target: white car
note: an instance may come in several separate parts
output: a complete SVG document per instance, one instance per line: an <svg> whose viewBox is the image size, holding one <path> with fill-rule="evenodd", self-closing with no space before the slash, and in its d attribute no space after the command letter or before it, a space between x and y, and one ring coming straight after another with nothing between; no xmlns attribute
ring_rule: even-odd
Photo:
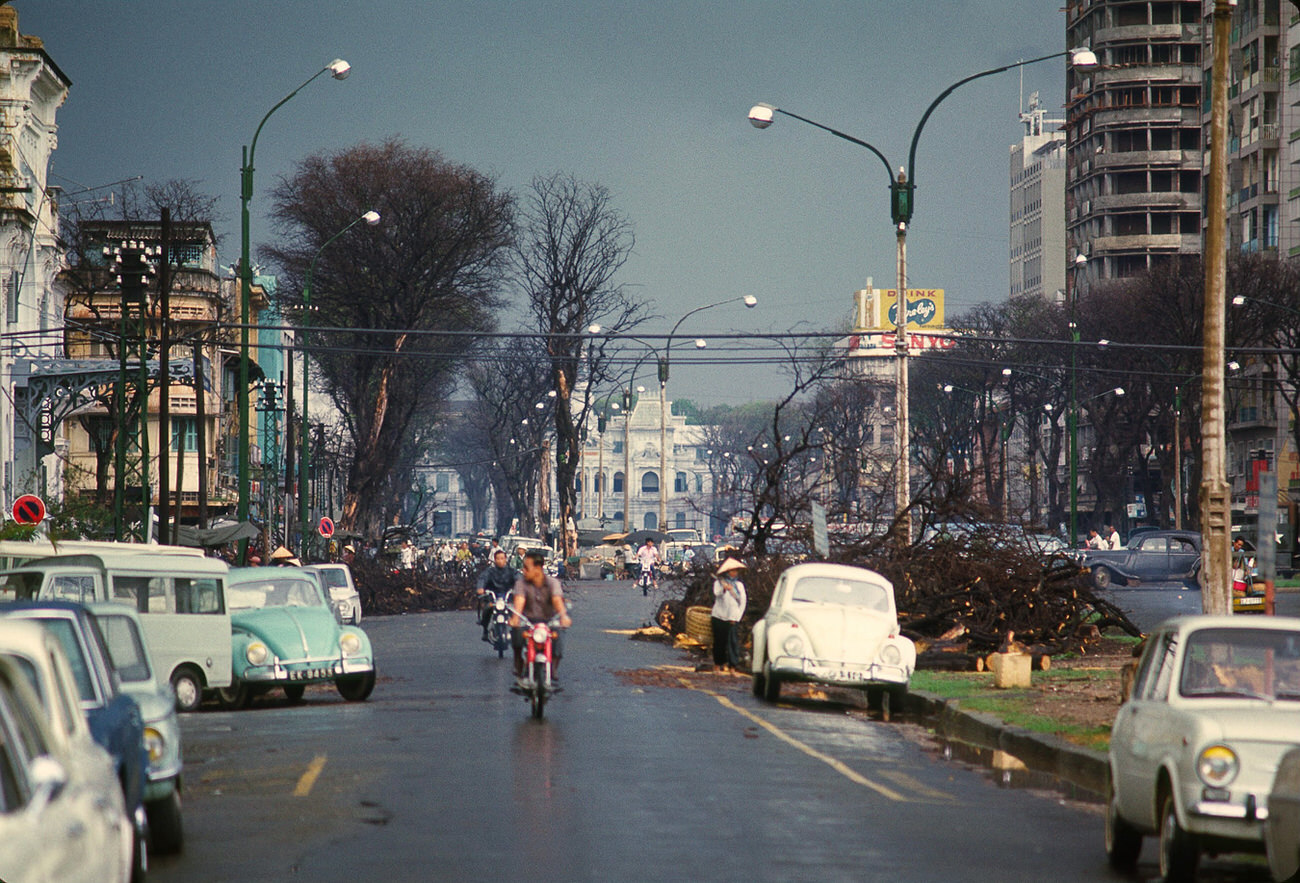
<svg viewBox="0 0 1300 883"><path fill-rule="evenodd" d="M752 665L754 694L771 702L778 698L782 682L804 681L865 690L871 704L882 704L886 711L900 707L916 663L915 643L900 634L892 583L881 575L866 569L834 564L810 563L793 566L781 575L765 617L754 626Z"/></svg>
<svg viewBox="0 0 1300 883"><path fill-rule="evenodd" d="M123 883L131 877L135 831L108 752L95 743L81 708L74 675L57 639L35 622L0 621L0 845L0 878L11 883L69 883L73 881Z"/></svg>
<svg viewBox="0 0 1300 883"><path fill-rule="evenodd" d="M345 625L359 625L362 618L361 602L349 565L341 563L307 565L302 569L316 574L329 599L330 605L339 623Z"/></svg>
<svg viewBox="0 0 1300 883"><path fill-rule="evenodd" d="M169 687L159 681L150 661L151 657L144 636L139 613L126 605L110 602L101 602L88 605L98 623L106 643L111 663L125 693L135 699L143 718L145 743L148 751L148 765L143 797L149 828L151 850L161 854L179 853L183 847L181 780L182 761L180 728L174 695Z"/></svg>
<svg viewBox="0 0 1300 883"><path fill-rule="evenodd" d="M1110 781L1105 846L1112 867L1132 870L1146 835L1158 836L1161 875L1171 883L1193 880L1201 853L1263 852L1270 793L1282 756L1300 742L1300 619L1284 617L1193 616L1170 620L1157 627L1148 640L1137 670L1131 697L1121 706L1112 729L1109 752Z"/></svg>

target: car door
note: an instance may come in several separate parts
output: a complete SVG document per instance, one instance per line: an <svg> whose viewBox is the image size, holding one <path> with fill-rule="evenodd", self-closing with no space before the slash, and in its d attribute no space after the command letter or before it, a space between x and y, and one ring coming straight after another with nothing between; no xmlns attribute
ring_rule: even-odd
<svg viewBox="0 0 1300 883"><path fill-rule="evenodd" d="M1121 707L1112 730L1111 752L1122 815L1132 822L1150 827L1155 825L1154 789L1160 761L1168 740L1169 692L1176 680L1175 671L1178 644L1175 631L1165 631L1153 636L1140 665L1133 697Z"/></svg>
<svg viewBox="0 0 1300 883"><path fill-rule="evenodd" d="M1168 538L1163 536L1147 536L1139 539L1132 562L1133 572L1141 581L1167 579L1169 565L1168 548Z"/></svg>
<svg viewBox="0 0 1300 883"><path fill-rule="evenodd" d="M1192 540L1178 537L1169 537L1169 572L1171 577L1181 577L1189 575L1201 555Z"/></svg>

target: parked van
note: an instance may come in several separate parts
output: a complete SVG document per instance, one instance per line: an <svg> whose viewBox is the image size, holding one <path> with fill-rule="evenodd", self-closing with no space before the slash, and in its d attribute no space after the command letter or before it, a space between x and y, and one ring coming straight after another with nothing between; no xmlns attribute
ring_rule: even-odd
<svg viewBox="0 0 1300 883"><path fill-rule="evenodd" d="M180 546L109 541L79 540L68 540L52 541L44 537L37 537L31 540L0 540L0 571L18 567L32 561L60 555L115 553L135 553L155 555L178 555L193 558L205 557L204 549Z"/></svg>
<svg viewBox="0 0 1300 883"><path fill-rule="evenodd" d="M229 570L225 562L214 558L128 552L61 555L37 560L0 574L0 597L47 600L68 600L84 603L107 601L132 605L141 615L155 670L171 683L179 711L197 710L205 690L227 687L231 684L231 618L226 608L225 583Z"/></svg>

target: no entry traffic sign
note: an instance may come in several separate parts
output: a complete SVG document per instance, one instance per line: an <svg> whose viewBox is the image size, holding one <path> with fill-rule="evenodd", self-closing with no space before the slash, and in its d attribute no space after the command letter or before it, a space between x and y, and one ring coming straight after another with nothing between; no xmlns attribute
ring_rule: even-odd
<svg viewBox="0 0 1300 883"><path fill-rule="evenodd" d="M12 508L12 516L15 522L22 524L39 524L44 520L46 513L45 503L38 496L27 494L16 499Z"/></svg>
<svg viewBox="0 0 1300 883"><path fill-rule="evenodd" d="M321 518L318 529L321 536L325 538L331 537L334 533L335 527L332 519L326 516Z"/></svg>

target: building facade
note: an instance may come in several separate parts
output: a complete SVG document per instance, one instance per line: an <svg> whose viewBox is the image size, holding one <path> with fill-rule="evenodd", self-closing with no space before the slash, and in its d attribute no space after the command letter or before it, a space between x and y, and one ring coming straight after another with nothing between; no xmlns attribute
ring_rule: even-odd
<svg viewBox="0 0 1300 883"><path fill-rule="evenodd" d="M1203 156L1203 90L1204 29L1201 0L1070 0L1066 6L1068 48L1091 48L1100 63L1093 67L1067 69L1066 258L1072 271L1067 290L1139 274L1163 258L1181 254L1198 255L1201 249L1201 191Z"/></svg>
<svg viewBox="0 0 1300 883"><path fill-rule="evenodd" d="M19 33L17 12L12 6L0 6L0 313L0 462L3 469L0 500L6 513L15 497L28 492L60 496L60 472L53 446L26 417L30 386L27 380L36 363L62 356L61 324L63 309L53 282L63 263L58 237L57 189L49 187L47 176L51 157L57 146L56 114L67 97L71 83L44 50L41 39Z"/></svg>
<svg viewBox="0 0 1300 883"><path fill-rule="evenodd" d="M1049 119L1036 91L1030 97L1028 111L1020 113L1020 120L1025 129L1021 142L1010 147L1010 296L1024 296L1053 297L1066 287L1065 241L1066 132L1061 127L1064 119Z"/></svg>

